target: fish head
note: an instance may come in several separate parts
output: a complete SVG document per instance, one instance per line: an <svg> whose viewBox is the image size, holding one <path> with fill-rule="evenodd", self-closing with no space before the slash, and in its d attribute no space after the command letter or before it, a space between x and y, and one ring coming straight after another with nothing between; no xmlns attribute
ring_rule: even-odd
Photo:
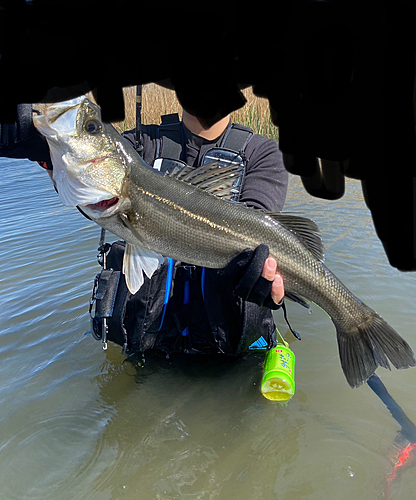
<svg viewBox="0 0 416 500"><path fill-rule="evenodd" d="M67 206L80 206L85 213L95 219L112 215L122 206L121 196L123 183L130 170L131 156L125 146L125 141L111 125L102 121L100 108L85 97L81 96L70 100L46 105L44 113L33 118L34 127L44 136L48 143L53 167L53 177L62 203Z"/></svg>

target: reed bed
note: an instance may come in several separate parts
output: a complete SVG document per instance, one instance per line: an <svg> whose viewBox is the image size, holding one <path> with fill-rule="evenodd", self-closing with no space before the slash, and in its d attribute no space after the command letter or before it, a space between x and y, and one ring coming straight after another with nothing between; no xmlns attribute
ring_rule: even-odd
<svg viewBox="0 0 416 500"><path fill-rule="evenodd" d="M263 98L256 97L250 88L243 90L243 93L247 101L245 105L231 114L231 121L237 123L251 127L255 133L277 140L278 140L278 128L271 122L268 100ZM174 91L162 87L154 83L143 85L142 94L142 124L159 124L162 115L176 112L181 113L181 107ZM124 121L112 123L120 133L135 128L136 118L136 86L123 88L125 107L125 117ZM45 104L39 103L35 107L43 112ZM95 100L91 92L86 96L95 103Z"/></svg>
<svg viewBox="0 0 416 500"><path fill-rule="evenodd" d="M251 127L255 133L277 140L278 140L278 128L271 122L269 107L267 99L255 97L250 87L242 92L248 101L243 108L237 110L231 114L231 121ZM153 83L143 85L142 94L142 124L159 124L161 115L178 112L180 114L181 108L174 91L162 87ZM114 124L119 131L129 130L135 128L135 120L136 112L135 108L136 98L136 87L129 87L124 89L125 111L125 121Z"/></svg>

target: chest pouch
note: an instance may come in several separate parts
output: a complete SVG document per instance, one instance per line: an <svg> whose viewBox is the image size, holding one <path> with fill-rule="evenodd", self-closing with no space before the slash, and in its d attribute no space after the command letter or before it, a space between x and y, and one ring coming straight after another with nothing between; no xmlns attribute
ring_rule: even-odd
<svg viewBox="0 0 416 500"><path fill-rule="evenodd" d="M220 147L216 147L208 150L201 159L201 165L206 165L215 161L218 165L218 168L234 167L235 174L226 181L218 193L214 191L211 193L233 201L239 201L244 182L246 161L243 151L238 153L232 150Z"/></svg>

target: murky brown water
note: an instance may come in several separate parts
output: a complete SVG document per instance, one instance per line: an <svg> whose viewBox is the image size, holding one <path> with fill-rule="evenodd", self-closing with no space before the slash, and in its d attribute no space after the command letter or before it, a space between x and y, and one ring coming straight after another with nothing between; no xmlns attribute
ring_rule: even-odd
<svg viewBox="0 0 416 500"><path fill-rule="evenodd" d="M259 394L262 354L252 355L237 363L196 365L192 360L183 364L163 363L156 369L155 363L137 373L130 364L124 363L118 347L110 347L106 354L89 333L87 306L93 278L99 268L95 261L99 229L74 210L63 208L45 173L32 162L0 159L1 176L0 317L0 500L144 499L339 500L386 498L386 477L391 474L400 449L394 442L399 426L367 385L353 391L347 384L340 369L334 327L325 313L313 305L311 314L293 303L288 307L292 325L302 334L302 342L289 339L296 356L296 395L286 408L266 400ZM325 202L309 197L293 177L286 210L306 214L320 225L327 248L326 264L362 299L378 311L416 349L415 274L403 274L389 267L356 182L350 181L345 198L336 202ZM415 370L391 371L377 370L390 392L411 419L416 422ZM391 499L414 498L416 476L414 467L401 468L391 486ZM276 312L276 322L283 334L287 329L280 312Z"/></svg>

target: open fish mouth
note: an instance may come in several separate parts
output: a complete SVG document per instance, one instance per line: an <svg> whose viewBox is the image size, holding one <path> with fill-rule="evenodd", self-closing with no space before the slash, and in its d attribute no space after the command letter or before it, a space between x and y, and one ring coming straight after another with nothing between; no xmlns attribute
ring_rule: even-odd
<svg viewBox="0 0 416 500"><path fill-rule="evenodd" d="M86 206L94 210L105 210L115 205L119 202L119 198L117 197L112 197L112 198L100 201L100 202L94 204L90 204Z"/></svg>

